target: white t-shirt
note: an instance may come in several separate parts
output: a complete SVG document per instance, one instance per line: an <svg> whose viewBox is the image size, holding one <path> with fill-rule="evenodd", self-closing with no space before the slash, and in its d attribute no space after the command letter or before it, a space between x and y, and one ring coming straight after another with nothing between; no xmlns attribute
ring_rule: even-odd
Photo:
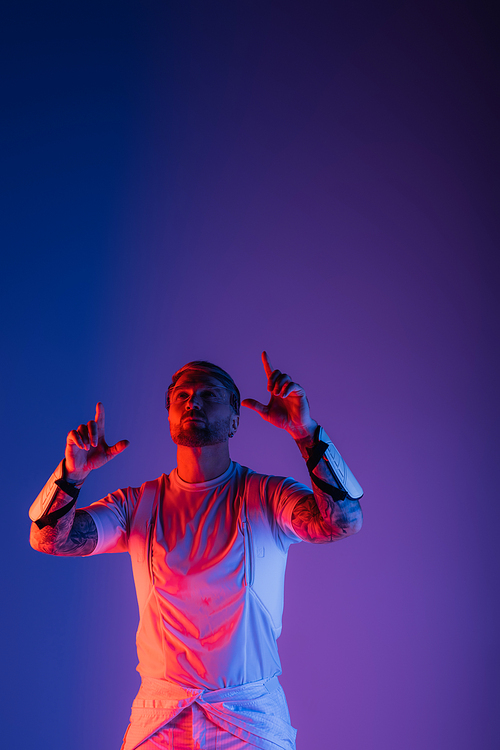
<svg viewBox="0 0 500 750"><path fill-rule="evenodd" d="M180 479L176 470L138 488L120 490L84 509L94 518L98 531L98 544L93 553L131 551L129 542L133 535L142 537L138 555L131 552L140 610L140 622L137 634L138 670L143 677L167 680L185 688L215 690L271 678L281 673L276 641L281 631L285 566L289 544L300 541L291 524L292 511L298 500L312 493L309 488L288 478L259 475L233 462L222 476L207 482L191 484ZM141 518L141 503L149 503L149 507Z"/></svg>

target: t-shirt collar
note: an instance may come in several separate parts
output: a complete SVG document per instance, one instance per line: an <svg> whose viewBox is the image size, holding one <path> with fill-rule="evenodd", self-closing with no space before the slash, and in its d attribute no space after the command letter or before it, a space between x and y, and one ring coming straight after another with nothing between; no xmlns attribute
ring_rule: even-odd
<svg viewBox="0 0 500 750"><path fill-rule="evenodd" d="M170 473L170 481L177 485L180 488L184 490L193 492L198 491L204 491L208 489L211 489L225 483L232 475L235 470L235 464L232 460L227 470L221 475L213 479L204 482L192 483L188 483L179 477L177 467Z"/></svg>

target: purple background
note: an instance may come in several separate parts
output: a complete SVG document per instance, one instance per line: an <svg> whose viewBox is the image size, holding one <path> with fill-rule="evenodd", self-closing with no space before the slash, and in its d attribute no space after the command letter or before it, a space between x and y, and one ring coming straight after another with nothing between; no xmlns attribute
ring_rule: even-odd
<svg viewBox="0 0 500 750"><path fill-rule="evenodd" d="M137 613L128 556L57 560L29 548L27 509L61 456L67 431L92 417L96 400L105 402L109 442L128 437L129 450L88 481L82 505L120 486L136 485L172 468L175 459L162 400L172 372L189 359L209 358L230 371L245 397L266 398L260 351L306 388L314 416L325 426L365 489L363 531L338 546L296 545L289 555L283 635L280 640L283 677L299 748L352 750L482 749L498 748L498 501L497 480L498 160L498 59L489 6L474 2L168 2L14 3L2 23L4 182L2 431L4 471L2 744L7 748L118 749L138 682L134 641ZM261 471L308 479L293 440L245 410L232 457Z"/></svg>

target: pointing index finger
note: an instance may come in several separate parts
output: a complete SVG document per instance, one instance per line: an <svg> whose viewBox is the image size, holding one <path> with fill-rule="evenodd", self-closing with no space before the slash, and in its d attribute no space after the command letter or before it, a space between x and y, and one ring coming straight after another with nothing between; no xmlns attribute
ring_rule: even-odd
<svg viewBox="0 0 500 750"><path fill-rule="evenodd" d="M98 438L104 437L105 412L103 404L101 402L97 402L96 408L95 421L97 425L97 430Z"/></svg>
<svg viewBox="0 0 500 750"><path fill-rule="evenodd" d="M262 351L262 360L266 375L269 378L272 373L272 369L269 357L266 351Z"/></svg>

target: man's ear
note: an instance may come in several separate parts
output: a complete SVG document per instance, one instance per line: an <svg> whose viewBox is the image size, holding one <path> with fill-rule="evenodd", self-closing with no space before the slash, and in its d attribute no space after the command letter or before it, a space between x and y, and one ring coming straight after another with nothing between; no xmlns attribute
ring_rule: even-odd
<svg viewBox="0 0 500 750"><path fill-rule="evenodd" d="M231 431L233 434L237 431L239 424L239 415L233 414L230 421Z"/></svg>

